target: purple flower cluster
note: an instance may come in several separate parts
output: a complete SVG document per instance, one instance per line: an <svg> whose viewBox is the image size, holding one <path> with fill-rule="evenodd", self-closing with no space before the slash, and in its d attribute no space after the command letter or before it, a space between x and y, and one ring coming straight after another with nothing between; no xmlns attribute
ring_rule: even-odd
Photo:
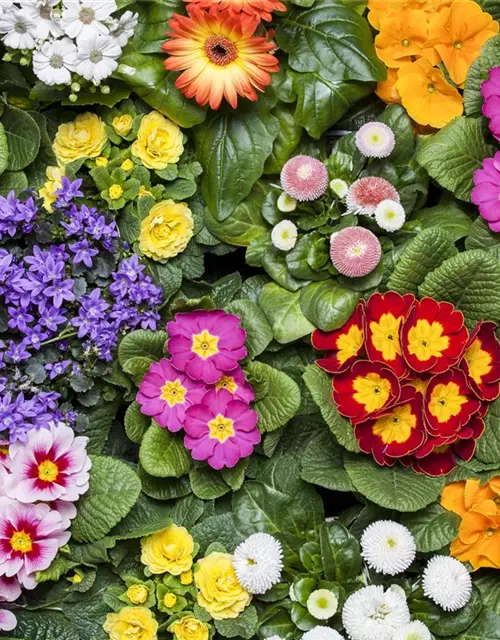
<svg viewBox="0 0 500 640"><path fill-rule="evenodd" d="M20 233L30 233L33 229L32 221L37 217L37 208L32 197L24 202L20 202L15 196L12 191L7 198L0 196L0 240L10 237L11 238Z"/></svg>
<svg viewBox="0 0 500 640"><path fill-rule="evenodd" d="M490 120L489 125L490 130L496 139L500 141L500 67L495 67L490 70L488 81L482 82L481 91L484 101L482 109L483 115Z"/></svg>

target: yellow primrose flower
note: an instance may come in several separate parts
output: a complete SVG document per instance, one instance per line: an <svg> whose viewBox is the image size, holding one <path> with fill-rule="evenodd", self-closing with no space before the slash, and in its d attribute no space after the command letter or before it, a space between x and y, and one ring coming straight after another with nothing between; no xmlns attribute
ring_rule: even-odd
<svg viewBox="0 0 500 640"><path fill-rule="evenodd" d="M181 573L180 578L181 584L184 585L190 585L193 581L193 574L191 570Z"/></svg>
<svg viewBox="0 0 500 640"><path fill-rule="evenodd" d="M57 197L56 195L56 191L62 188L62 178L65 174L65 170L64 167L54 166L49 166L46 170L46 174L47 180L42 188L39 189L39 196L43 198L43 206L48 212L52 212L52 205L55 201Z"/></svg>
<svg viewBox="0 0 500 640"><path fill-rule="evenodd" d="M186 203L176 203L170 199L158 203L152 207L147 217L142 221L139 239L139 247L142 253L155 260L162 260L174 257L183 251L193 235L194 224L192 214Z"/></svg>
<svg viewBox="0 0 500 640"><path fill-rule="evenodd" d="M139 188L138 196L141 197L148 195L152 195L152 194L147 188L145 185L141 185Z"/></svg>
<svg viewBox="0 0 500 640"><path fill-rule="evenodd" d="M123 114L123 115L115 117L112 122L112 126L116 134L123 136L127 136L130 132L132 128L133 124L133 118L128 114Z"/></svg>
<svg viewBox="0 0 500 640"><path fill-rule="evenodd" d="M135 640L157 640L158 623L154 617L150 609L143 607L125 607L117 613L111 613L107 615L103 628L108 633L111 640L124 640L131 637Z"/></svg>
<svg viewBox="0 0 500 640"><path fill-rule="evenodd" d="M208 640L209 636L209 632L208 625L198 620L194 616L188 615L190 616L185 616L177 620L168 628L172 632L177 640Z"/></svg>
<svg viewBox="0 0 500 640"><path fill-rule="evenodd" d="M146 168L158 170L164 169L170 163L177 163L183 151L183 136L181 131L177 125L156 111L154 111L143 117L137 135L137 139L132 146L132 154L141 159L142 163Z"/></svg>
<svg viewBox="0 0 500 640"><path fill-rule="evenodd" d="M195 584L199 591L197 600L198 604L211 614L215 620L235 618L247 607L251 600L251 596L239 583L233 567L231 554L217 552L213 552L204 558L198 561L198 566L195 571Z"/></svg>
<svg viewBox="0 0 500 640"><path fill-rule="evenodd" d="M73 122L66 123L59 125L53 145L53 149L60 164L64 165L80 158L97 158L108 140L104 122L95 114L87 112L83 114L78 115Z"/></svg>
<svg viewBox="0 0 500 640"><path fill-rule="evenodd" d="M109 162L107 158L103 156L100 156L96 158L95 162L96 166L101 167L105 167L107 166Z"/></svg>
<svg viewBox="0 0 500 640"><path fill-rule="evenodd" d="M120 185L116 184L114 184L109 187L109 195L110 199L115 200L116 200L120 199L123 194L123 189Z"/></svg>
<svg viewBox="0 0 500 640"><path fill-rule="evenodd" d="M130 171L134 168L134 164L132 160L129 158L125 160L124 160L122 164L121 165L121 169L123 169L125 171Z"/></svg>
<svg viewBox="0 0 500 640"><path fill-rule="evenodd" d="M163 530L141 539L141 562L146 565L153 574L160 574L168 572L173 575L180 575L181 573L190 569L192 565L192 556L194 549L194 542L192 537L184 527L180 527L174 524Z"/></svg>
<svg viewBox="0 0 500 640"><path fill-rule="evenodd" d="M139 584L135 584L130 586L127 590L126 594L128 598L132 603L136 605L143 604L148 599L149 593L148 588L144 585Z"/></svg>
<svg viewBox="0 0 500 640"><path fill-rule="evenodd" d="M166 593L163 598L163 603L166 608L170 608L174 607L177 601L177 596L173 593Z"/></svg>
<svg viewBox="0 0 500 640"><path fill-rule="evenodd" d="M67 580L74 584L78 584L82 582L83 581L83 577L80 574L76 573L72 576L67 578Z"/></svg>

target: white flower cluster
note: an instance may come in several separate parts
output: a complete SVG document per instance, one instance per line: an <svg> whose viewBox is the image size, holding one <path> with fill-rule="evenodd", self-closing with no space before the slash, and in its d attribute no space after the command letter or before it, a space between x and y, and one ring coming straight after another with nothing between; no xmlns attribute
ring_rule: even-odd
<svg viewBox="0 0 500 640"><path fill-rule="evenodd" d="M126 10L118 19L112 16L118 10L115 0L19 0L15 2L0 3L0 36L6 48L32 53L33 72L45 85L71 85L74 73L97 86L117 68L122 49L133 34L138 22L138 15ZM25 65L30 61L25 58Z"/></svg>

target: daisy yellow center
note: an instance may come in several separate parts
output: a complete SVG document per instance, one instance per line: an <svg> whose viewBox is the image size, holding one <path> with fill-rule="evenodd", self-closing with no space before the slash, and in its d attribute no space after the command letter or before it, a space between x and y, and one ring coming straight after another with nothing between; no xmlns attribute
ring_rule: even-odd
<svg viewBox="0 0 500 640"><path fill-rule="evenodd" d="M312 167L308 165L304 165L304 166L299 167L297 171L297 174L300 179L307 179L311 177L312 171Z"/></svg>
<svg viewBox="0 0 500 640"><path fill-rule="evenodd" d="M109 195L110 199L115 200L116 200L120 199L123 194L123 189L120 185L116 184L113 184L109 189Z"/></svg>
<svg viewBox="0 0 500 640"><path fill-rule="evenodd" d="M32 546L33 546L31 537L28 533L23 530L14 533L11 538L10 543L12 550L18 552L23 553L28 553L32 550Z"/></svg>
<svg viewBox="0 0 500 640"><path fill-rule="evenodd" d="M354 393L353 397L355 401L364 406L366 412L370 413L381 409L386 403L390 395L391 387L389 380L382 378L378 373L370 373L365 376L359 376L354 379L353 384Z"/></svg>
<svg viewBox="0 0 500 640"><path fill-rule="evenodd" d="M408 350L411 355L415 355L419 361L424 362L433 357L440 357L443 351L447 349L449 345L449 337L443 334L443 327L440 322L435 321L431 323L424 319L418 319L414 327L408 331Z"/></svg>
<svg viewBox="0 0 500 640"><path fill-rule="evenodd" d="M325 598L319 597L316 602L316 606L322 609L326 609L328 606L328 602Z"/></svg>
<svg viewBox="0 0 500 640"><path fill-rule="evenodd" d="M184 403L185 397L187 390L181 383L179 379L172 381L167 381L161 388L161 393L160 398L168 403L169 406L172 407L178 404Z"/></svg>
<svg viewBox="0 0 500 640"><path fill-rule="evenodd" d="M366 246L362 243L355 243L357 244L353 244L348 250L347 253L349 257L362 257L365 252Z"/></svg>
<svg viewBox="0 0 500 640"><path fill-rule="evenodd" d="M358 326L353 325L346 334L341 335L337 340L337 344L336 345L338 350L337 359L340 364L344 364L348 359L356 355L359 351L363 344L364 337L363 333Z"/></svg>
<svg viewBox="0 0 500 640"><path fill-rule="evenodd" d="M492 368L492 356L486 350L482 349L482 344L480 340L476 339L467 350L465 357L468 367L470 376L477 384L481 384L482 378L490 372Z"/></svg>
<svg viewBox="0 0 500 640"><path fill-rule="evenodd" d="M219 35L212 35L205 41L205 54L209 60L209 61L218 66L226 66L235 61L238 57L238 50L235 43L226 37Z"/></svg>
<svg viewBox="0 0 500 640"><path fill-rule="evenodd" d="M437 384L432 392L429 403L429 410L432 416L436 418L439 423L444 423L459 415L462 407L467 401L467 397L461 394L459 386L453 382L445 384Z"/></svg>
<svg viewBox="0 0 500 640"><path fill-rule="evenodd" d="M219 414L212 420L208 422L209 432L209 437L219 440L222 443L234 435L233 421Z"/></svg>
<svg viewBox="0 0 500 640"><path fill-rule="evenodd" d="M203 359L207 359L212 356L218 353L218 337L211 334L205 329L201 333L193 335L192 340L192 351Z"/></svg>
<svg viewBox="0 0 500 640"><path fill-rule="evenodd" d="M47 482L54 482L57 478L59 474L59 470L57 465L53 462L49 460L45 460L38 465L38 476L40 480Z"/></svg>
<svg viewBox="0 0 500 640"><path fill-rule="evenodd" d="M417 426L417 418L412 410L411 403L394 408L391 414L378 419L373 426L372 432L381 439L384 444L390 444L395 442L399 444L405 442L410 438L412 430Z"/></svg>
<svg viewBox="0 0 500 640"><path fill-rule="evenodd" d="M383 313L378 322L370 322L371 337L372 343L376 350L382 353L383 360L390 361L395 360L396 356L401 354L401 350L399 340L399 330L402 318L401 316L397 317L389 313Z"/></svg>
<svg viewBox="0 0 500 640"><path fill-rule="evenodd" d="M237 385L233 377L229 376L223 376L216 385L216 390L225 389L232 393L236 392Z"/></svg>

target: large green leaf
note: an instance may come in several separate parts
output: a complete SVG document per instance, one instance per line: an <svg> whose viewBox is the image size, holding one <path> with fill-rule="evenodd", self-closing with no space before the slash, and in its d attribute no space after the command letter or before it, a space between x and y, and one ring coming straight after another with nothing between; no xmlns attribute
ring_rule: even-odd
<svg viewBox="0 0 500 640"><path fill-rule="evenodd" d="M470 67L465 81L464 100L464 105L466 114L473 117L480 117L482 112L483 98L481 94L481 85L488 77L490 69L497 66L500 55L500 36L495 36L487 41L484 45L481 51L481 55L474 61Z"/></svg>
<svg viewBox="0 0 500 640"><path fill-rule="evenodd" d="M119 401L109 402L100 401L96 406L79 410L88 418L88 423L85 430L85 434L89 439L87 446L87 452L90 454L101 454L108 437L112 425L119 407Z"/></svg>
<svg viewBox="0 0 500 640"><path fill-rule="evenodd" d="M80 636L74 628L70 621L61 613L57 611L27 611L20 609L15 611L17 621L17 625L15 629L7 633L3 632L2 635L6 640L12 639L31 640L81 640Z"/></svg>
<svg viewBox="0 0 500 640"><path fill-rule="evenodd" d="M301 468L300 477L307 482L335 491L348 492L354 491L354 486L350 480L344 468L343 461L343 450L335 441L331 434L325 428L313 438L312 438L305 448L300 460Z"/></svg>
<svg viewBox="0 0 500 640"><path fill-rule="evenodd" d="M497 399L489 405L488 411L485 417L485 432L478 441L475 456L481 461L487 463L498 463L500 466L500 399Z"/></svg>
<svg viewBox="0 0 500 640"><path fill-rule="evenodd" d="M386 75L385 67L378 59L374 51L373 40L368 24L354 9L342 3L329 0L318 0L310 9L295 8L285 14L278 24L277 41L280 47L289 54L289 63L292 69L298 72L316 72L321 77L330 81L348 80L369 81L384 80Z"/></svg>
<svg viewBox="0 0 500 640"><path fill-rule="evenodd" d="M259 298L259 305L266 316L273 330L274 337L280 344L286 344L299 339L311 333L315 328L313 324L304 316L300 306L300 292L290 292L274 283L268 283L262 289Z"/></svg>
<svg viewBox="0 0 500 640"><path fill-rule="evenodd" d="M252 359L261 354L267 347L273 338L273 331L262 310L255 304L249 300L239 299L228 304L225 310L230 313L236 314L240 317L242 325L246 332L246 345L248 353L248 357Z"/></svg>
<svg viewBox="0 0 500 640"><path fill-rule="evenodd" d="M325 576L328 581L335 581L342 584L349 581L356 579L361 570L361 559L359 542L343 525L338 522L325 523L321 526L320 533L321 554Z"/></svg>
<svg viewBox="0 0 500 640"><path fill-rule="evenodd" d="M467 250L480 249L490 253L498 259L500 259L500 234L491 231L488 225L484 219L478 216L470 228L469 234L465 241L465 247Z"/></svg>
<svg viewBox="0 0 500 640"><path fill-rule="evenodd" d="M254 184L263 173L265 162L272 152L274 142L279 132L279 121L271 114L255 109L249 110L244 108L237 111L226 111L216 112L202 125L196 129L195 136L197 158L203 168L202 191L209 210L216 220L224 222L251 191Z"/></svg>
<svg viewBox="0 0 500 640"><path fill-rule="evenodd" d="M189 473L189 479L193 493L199 498L203 500L212 500L221 497L230 491L230 487L224 480L220 472L207 466L202 466L191 469Z"/></svg>
<svg viewBox="0 0 500 640"><path fill-rule="evenodd" d="M79 501L77 505L78 513L72 524L72 535L75 540L85 542L93 542L103 537L119 522L127 515L134 505L140 493L141 485L136 473L125 463L115 458L98 456L92 458L92 466L90 474L90 486L88 491Z"/></svg>
<svg viewBox="0 0 500 640"><path fill-rule="evenodd" d="M7 169L11 171L18 171L27 167L30 163L34 161L39 151L41 139L40 131L36 122L29 114L22 110L14 107L6 106L1 119L4 128L9 150Z"/></svg>
<svg viewBox="0 0 500 640"><path fill-rule="evenodd" d="M472 222L472 218L468 215L464 209L465 205L454 198L444 196L438 205L430 208L422 209L412 215L411 224L419 223L416 232L425 229L440 228L448 233L454 242L468 235Z"/></svg>
<svg viewBox="0 0 500 640"><path fill-rule="evenodd" d="M332 331L343 326L351 316L361 296L359 293L343 286L331 279L321 282L315 282L308 285L301 290L300 297L300 307L305 317L309 320L317 327L324 331Z"/></svg>
<svg viewBox="0 0 500 640"><path fill-rule="evenodd" d="M258 625L258 618L257 611L254 606L249 606L240 614L235 619L217 620L215 622L215 626L219 634L224 637L231 638L237 637L248 640L255 635Z"/></svg>
<svg viewBox="0 0 500 640"><path fill-rule="evenodd" d="M454 636L453 640L500 640L500 617L491 611L486 611L478 616L472 624L464 631L458 635Z"/></svg>
<svg viewBox="0 0 500 640"><path fill-rule="evenodd" d="M172 506L165 503L158 502L141 493L136 503L126 517L111 531L110 536L117 539L134 539L143 537L164 529L168 527L172 522Z"/></svg>
<svg viewBox="0 0 500 640"><path fill-rule="evenodd" d="M421 511L403 516L402 523L409 528L415 539L418 552L427 553L440 550L451 542L457 535L460 519L458 515L444 509L438 504L432 504Z"/></svg>
<svg viewBox="0 0 500 640"><path fill-rule="evenodd" d="M145 54L160 53L162 44L166 41L166 32L168 29L168 21L172 16L175 11L179 12L181 5L180 0L165 0L161 3L149 2L142 4L137 4L135 8L138 14L138 23L134 31L134 34L130 42L133 48L140 53Z"/></svg>
<svg viewBox="0 0 500 640"><path fill-rule="evenodd" d="M420 296L429 296L441 301L448 301L452 303L463 312L468 329L472 329L477 322L481 320L500 321L500 263L493 255L480 250L474 250L461 253L445 261L436 269L428 274L419 289Z"/></svg>
<svg viewBox="0 0 500 640"><path fill-rule="evenodd" d="M17 196L24 190L28 188L28 180L24 171L5 171L0 177L0 195L6 196L10 191L14 191Z"/></svg>
<svg viewBox="0 0 500 640"><path fill-rule="evenodd" d="M279 132L277 137L274 142L273 149L265 164L264 170L265 174L279 174L283 166L293 153L299 142L302 134L302 129L301 124L293 113L293 105L288 105L280 102L272 111L272 115L277 118L279 125Z"/></svg>
<svg viewBox="0 0 500 640"><path fill-rule="evenodd" d="M153 422L143 437L139 453L139 458L142 466L145 471L152 476L162 478L173 477L178 478L188 472L192 463L190 454L184 446L182 434L174 434Z"/></svg>
<svg viewBox="0 0 500 640"><path fill-rule="evenodd" d="M486 143L481 119L460 117L453 120L446 126L435 134L429 137L420 147L417 156L417 160L440 185L451 192L459 199L469 201L473 183L473 174L476 169L480 168L484 159L493 153L493 148Z"/></svg>
<svg viewBox="0 0 500 640"><path fill-rule="evenodd" d="M344 462L347 473L357 490L363 495L376 504L388 509L393 509L403 512L412 512L420 510L436 500L440 493L444 482L442 478L433 478L415 473L412 469L402 467L397 464L393 467L380 467L370 456L362 455L346 454Z"/></svg>
<svg viewBox="0 0 500 640"><path fill-rule="evenodd" d="M474 580L474 584L479 588L483 598L483 603L485 607L492 610L498 615L500 615L500 582L497 570L493 570L486 572L478 572Z"/></svg>
<svg viewBox="0 0 500 640"><path fill-rule="evenodd" d="M137 330L125 335L119 345L118 352L118 358L122 367L125 367L129 361L135 358L146 358L153 362L161 359L165 354L165 346L168 335L163 331L154 331Z"/></svg>
<svg viewBox="0 0 500 640"><path fill-rule="evenodd" d="M191 532L195 540L200 546L200 552L204 553L208 546L215 542L222 544L228 551L232 552L239 543L243 539L236 530L233 516L231 512L226 512L207 517L199 521L193 528Z"/></svg>

